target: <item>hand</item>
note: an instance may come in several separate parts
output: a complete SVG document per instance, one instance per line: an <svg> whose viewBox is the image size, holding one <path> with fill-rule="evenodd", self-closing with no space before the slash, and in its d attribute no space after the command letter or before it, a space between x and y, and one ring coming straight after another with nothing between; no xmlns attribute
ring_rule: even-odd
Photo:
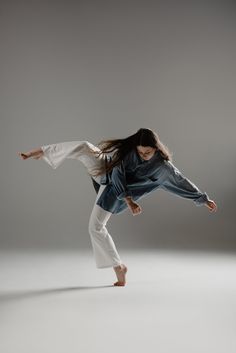
<svg viewBox="0 0 236 353"><path fill-rule="evenodd" d="M205 206L209 208L211 212L212 211L215 211L216 213L217 207L216 203L212 200L208 200L210 201L206 201Z"/></svg>
<svg viewBox="0 0 236 353"><path fill-rule="evenodd" d="M133 215L134 216L141 213L142 211L141 207L135 202L134 201L130 201L128 204L128 206L131 211Z"/></svg>

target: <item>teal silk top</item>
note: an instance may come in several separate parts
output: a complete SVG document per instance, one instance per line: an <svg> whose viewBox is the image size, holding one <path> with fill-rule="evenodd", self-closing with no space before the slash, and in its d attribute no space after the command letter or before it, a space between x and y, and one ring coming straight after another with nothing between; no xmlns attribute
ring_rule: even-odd
<svg viewBox="0 0 236 353"><path fill-rule="evenodd" d="M159 189L164 189L180 197L193 200L196 206L200 206L210 199L206 192L201 192L195 184L194 184L181 173L172 162L164 160L158 151L154 154L152 158L148 160L143 160L139 155L135 147L125 156L120 164L116 166L108 173L102 175L99 184L92 178L93 185L97 193L101 184L106 186L95 204L114 214L118 214L126 210L128 207L124 197L131 196L134 201L138 200L153 191ZM110 161L112 157L106 155L106 162Z"/></svg>

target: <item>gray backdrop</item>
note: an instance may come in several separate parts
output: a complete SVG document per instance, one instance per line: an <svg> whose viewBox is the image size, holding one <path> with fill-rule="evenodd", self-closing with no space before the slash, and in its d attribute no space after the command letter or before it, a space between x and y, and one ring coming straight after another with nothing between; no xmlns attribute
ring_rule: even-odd
<svg viewBox="0 0 236 353"><path fill-rule="evenodd" d="M81 162L67 160L55 171L42 160L21 160L16 153L46 144L74 140L87 140L95 144L102 139L125 137L136 132L139 127L152 128L173 153L173 163L193 182L218 204L218 212L212 213L205 207L196 207L192 201L180 198L163 190L158 190L139 201L143 211L139 216L132 216L129 210L119 215L110 217L107 226L118 248L181 248L236 250L235 229L235 163L236 57L236 8L233 1L87 1L4 1L0 5L1 75L1 134L0 138L1 154L1 248L91 248L88 230L88 222L96 194Z"/></svg>

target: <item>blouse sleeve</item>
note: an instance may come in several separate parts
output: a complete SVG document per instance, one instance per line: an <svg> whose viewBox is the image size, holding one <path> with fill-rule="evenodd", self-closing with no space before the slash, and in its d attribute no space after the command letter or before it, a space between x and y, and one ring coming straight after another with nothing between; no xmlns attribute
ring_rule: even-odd
<svg viewBox="0 0 236 353"><path fill-rule="evenodd" d="M126 181L125 165L123 159L119 165L114 167L112 170L111 178L115 193L116 193L116 197L120 200L127 196L132 196L132 194L130 190L129 190L127 186Z"/></svg>
<svg viewBox="0 0 236 353"><path fill-rule="evenodd" d="M168 191L180 197L193 200L196 206L201 206L210 200L206 192L202 192L197 186L182 174L176 166L172 162L168 161L166 163L167 168L165 176L162 183L160 187L163 189Z"/></svg>

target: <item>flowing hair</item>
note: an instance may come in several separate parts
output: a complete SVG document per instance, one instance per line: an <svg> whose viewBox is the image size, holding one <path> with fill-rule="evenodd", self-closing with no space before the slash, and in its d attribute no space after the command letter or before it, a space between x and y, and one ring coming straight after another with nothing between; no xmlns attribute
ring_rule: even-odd
<svg viewBox="0 0 236 353"><path fill-rule="evenodd" d="M146 146L156 148L160 155L163 160L168 160L172 161L172 156L173 154L166 145L161 142L157 133L151 129L145 128L139 128L136 133L122 139L115 139L101 140L97 145L101 151L95 151L91 150L91 153L96 155L97 158L102 154L106 154L114 152L112 159L108 162L102 165L98 168L89 173L92 176L98 176L103 174L108 173L116 166L120 164L122 160L132 149L136 149L136 146Z"/></svg>

